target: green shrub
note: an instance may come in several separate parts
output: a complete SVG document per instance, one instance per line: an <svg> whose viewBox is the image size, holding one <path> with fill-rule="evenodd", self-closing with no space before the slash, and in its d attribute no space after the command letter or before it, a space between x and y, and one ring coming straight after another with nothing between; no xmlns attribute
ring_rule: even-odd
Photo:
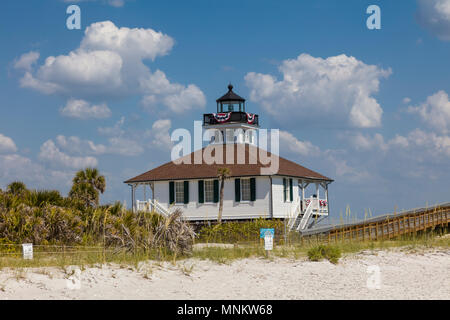
<svg viewBox="0 0 450 320"><path fill-rule="evenodd" d="M275 240L280 239L282 234L284 231L284 222L280 220L269 220L260 218L249 221L230 221L209 226L205 226L201 228L198 234L198 242L225 242L229 243L253 241L259 241L260 232L260 228L275 228Z"/></svg>
<svg viewBox="0 0 450 320"><path fill-rule="evenodd" d="M339 248L335 246L325 245L320 245L310 248L307 253L309 260L314 261L319 261L323 259L325 259L329 260L332 264L337 264L341 256L341 252Z"/></svg>
<svg viewBox="0 0 450 320"><path fill-rule="evenodd" d="M104 245L108 247L120 248L135 252L141 250L147 252L156 250L161 254L177 254L186 255L192 251L194 232L192 228L188 223L181 220L181 211L176 211L169 217L162 216L154 212L141 212L135 213L126 209L119 203L94 208L92 207L86 208L75 199L64 198L56 191L33 191L27 190L17 194L6 192L0 192L0 243L8 244L18 244L28 242L38 245L46 244L67 245Z"/></svg>

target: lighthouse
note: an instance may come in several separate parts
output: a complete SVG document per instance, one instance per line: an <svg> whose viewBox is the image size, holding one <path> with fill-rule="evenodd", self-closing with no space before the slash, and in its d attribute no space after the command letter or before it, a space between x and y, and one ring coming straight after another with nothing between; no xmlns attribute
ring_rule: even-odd
<svg viewBox="0 0 450 320"><path fill-rule="evenodd" d="M216 113L211 113L203 114L203 129L212 131L210 143L220 144L225 143L244 143L256 145L257 130L259 127L259 118L257 114L247 112L246 107L245 99L233 92L233 84L228 84L228 92L216 100L217 106Z"/></svg>

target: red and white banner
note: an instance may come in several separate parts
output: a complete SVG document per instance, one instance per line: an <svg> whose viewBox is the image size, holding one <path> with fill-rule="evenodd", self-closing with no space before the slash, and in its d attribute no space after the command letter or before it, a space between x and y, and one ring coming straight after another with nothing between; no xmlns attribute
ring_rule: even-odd
<svg viewBox="0 0 450 320"><path fill-rule="evenodd" d="M247 116L247 120L248 124L253 124L256 118L256 115L255 114L247 113L246 112Z"/></svg>
<svg viewBox="0 0 450 320"><path fill-rule="evenodd" d="M226 112L228 113L213 113L213 115L216 121L220 123L222 123L226 122L230 119L231 115L231 112Z"/></svg>

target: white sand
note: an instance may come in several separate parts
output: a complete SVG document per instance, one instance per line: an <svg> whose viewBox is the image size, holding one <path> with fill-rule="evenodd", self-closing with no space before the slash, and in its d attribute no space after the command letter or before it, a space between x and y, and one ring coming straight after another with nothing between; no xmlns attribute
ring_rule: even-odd
<svg viewBox="0 0 450 320"><path fill-rule="evenodd" d="M302 260L276 259L272 260L258 259L237 260L229 265L191 259L179 262L176 266L166 263L161 264L150 262L141 264L139 270L117 265L106 265L81 271L74 271L75 281L66 280L70 273L59 268L31 269L22 271L12 270L0 270L0 299L450 299L450 249L434 250L413 253L403 252L399 250L390 251L364 252L356 255L343 257L337 266L326 261L312 262ZM367 288L368 266L379 266L381 283L379 289Z"/></svg>

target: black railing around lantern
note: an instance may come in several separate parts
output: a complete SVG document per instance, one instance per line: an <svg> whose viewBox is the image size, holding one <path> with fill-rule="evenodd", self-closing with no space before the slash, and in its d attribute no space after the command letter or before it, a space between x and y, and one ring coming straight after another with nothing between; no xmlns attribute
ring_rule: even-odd
<svg viewBox="0 0 450 320"><path fill-rule="evenodd" d="M254 118L253 120L248 116L246 112L241 112L237 111L239 112L231 112L231 113L228 119L227 120L227 116L220 117L220 118L216 116L216 118L214 113L207 114L203 114L203 125L210 125L230 123L246 123L257 126L259 125L259 119L258 115L250 115L255 117ZM219 115L229 114L226 112L222 114Z"/></svg>

